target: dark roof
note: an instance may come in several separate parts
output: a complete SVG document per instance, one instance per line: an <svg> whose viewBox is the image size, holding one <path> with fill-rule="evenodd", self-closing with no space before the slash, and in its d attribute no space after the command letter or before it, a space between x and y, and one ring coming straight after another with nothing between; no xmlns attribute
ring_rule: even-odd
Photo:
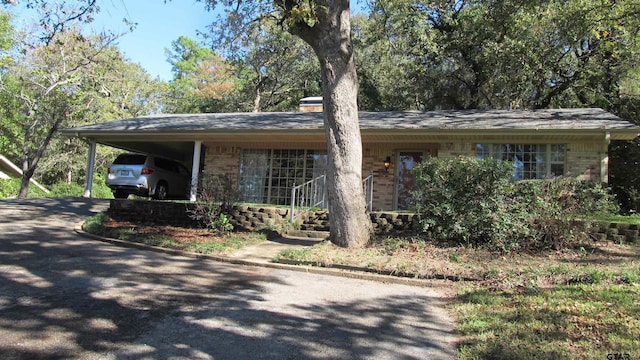
<svg viewBox="0 0 640 360"><path fill-rule="evenodd" d="M527 111L515 110L482 110L436 111L423 112L419 111L359 112L359 119L361 130L391 129L458 129L462 130L477 129L498 130L502 129L523 130L530 129L545 130L570 130L574 129L595 130L625 130L640 131L639 127L601 109L583 108ZM70 134L82 132L160 131L212 132L234 130L310 130L323 128L323 113L288 112L266 113L219 113L197 114L159 114L66 129L62 131Z"/></svg>

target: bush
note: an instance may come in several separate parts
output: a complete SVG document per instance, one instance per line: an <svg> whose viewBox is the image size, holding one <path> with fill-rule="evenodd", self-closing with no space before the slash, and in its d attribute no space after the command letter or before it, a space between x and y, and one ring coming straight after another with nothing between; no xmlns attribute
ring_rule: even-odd
<svg viewBox="0 0 640 360"><path fill-rule="evenodd" d="M8 198L17 197L19 193L21 180L17 179L9 178L11 179L0 179L0 198Z"/></svg>
<svg viewBox="0 0 640 360"><path fill-rule="evenodd" d="M486 159L479 160L467 157L460 157L455 159L432 158L418 165L414 170L417 185L414 194L416 209L419 214L423 228L432 238L444 242L469 245L484 245L489 244L507 250L511 247L508 243L514 238L521 237L527 233L527 227L520 218L520 211L512 212L516 208L509 205L509 196L512 185L512 166L509 162Z"/></svg>
<svg viewBox="0 0 640 360"><path fill-rule="evenodd" d="M81 197L84 193L84 184L79 184L74 182L70 183L61 181L51 186L49 197ZM111 189L107 186L104 179L104 175L100 174L95 174L92 186L92 192L91 196L94 198L108 199L113 197Z"/></svg>
<svg viewBox="0 0 640 360"><path fill-rule="evenodd" d="M18 196L20 190L21 180L20 178L11 178L9 179L0 179L0 199L5 198L14 198ZM48 195L31 183L28 190L28 197L41 197Z"/></svg>
<svg viewBox="0 0 640 360"><path fill-rule="evenodd" d="M618 207L608 188L603 187L602 184L591 181L583 181L567 177L560 177L547 180L531 180L515 182L513 196L514 202L525 208L529 216L532 233L527 247L531 248L556 249L566 246L586 235L590 229L590 224L577 220L593 214L618 212Z"/></svg>
<svg viewBox="0 0 640 360"><path fill-rule="evenodd" d="M105 175L101 173L95 173L94 178L92 189L92 197L96 198L107 199L113 199L113 194L110 188L106 184L105 179Z"/></svg>
<svg viewBox="0 0 640 360"><path fill-rule="evenodd" d="M597 183L564 177L544 180L529 180L514 182L512 178L512 163L487 159L480 160L464 157L455 159L430 159L415 167L417 188L414 195L423 230L433 239L451 244L471 246L483 246L506 252L516 248L523 248L531 250L548 249L558 249L580 239L580 235L586 235L589 229L588 224L577 220L594 213L615 212L617 208L608 189Z"/></svg>
<svg viewBox="0 0 640 360"><path fill-rule="evenodd" d="M58 182L51 187L49 196L54 197L81 197L84 192L84 187L78 184L74 183Z"/></svg>
<svg viewBox="0 0 640 360"><path fill-rule="evenodd" d="M238 193L233 184L230 178L225 175L202 174L199 180L199 190L197 196L197 201L192 210L189 210L189 216L211 230L218 232L226 232L230 231L234 228L227 215L239 198Z"/></svg>

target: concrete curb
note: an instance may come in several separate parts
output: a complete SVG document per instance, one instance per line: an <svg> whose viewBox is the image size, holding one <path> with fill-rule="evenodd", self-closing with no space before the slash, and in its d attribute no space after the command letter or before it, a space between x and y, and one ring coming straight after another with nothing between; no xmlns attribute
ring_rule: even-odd
<svg viewBox="0 0 640 360"><path fill-rule="evenodd" d="M434 280L413 278L379 274L373 273L368 269L353 267L349 267L349 270L331 267L317 267L305 265L299 265L256 261L213 255L201 254L179 250L165 248L123 240L104 237L86 232L82 227L84 222L77 225L73 230L81 236L124 247L153 251L166 254L201 259L205 259L246 266L252 266L309 273L342 277L346 278L373 281L382 283L399 284L412 286L433 288L438 287L434 282L443 280Z"/></svg>

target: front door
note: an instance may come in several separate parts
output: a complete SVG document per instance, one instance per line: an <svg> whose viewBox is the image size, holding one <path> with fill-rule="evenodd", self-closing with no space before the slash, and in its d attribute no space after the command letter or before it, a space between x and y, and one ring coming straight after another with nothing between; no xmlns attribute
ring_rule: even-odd
<svg viewBox="0 0 640 360"><path fill-rule="evenodd" d="M423 160L424 153L419 151L400 151L398 158L397 167L398 171L396 179L397 179L396 190L397 188L397 210L411 210L415 209L415 203L411 191L414 190L416 181L415 177L412 171L415 166Z"/></svg>

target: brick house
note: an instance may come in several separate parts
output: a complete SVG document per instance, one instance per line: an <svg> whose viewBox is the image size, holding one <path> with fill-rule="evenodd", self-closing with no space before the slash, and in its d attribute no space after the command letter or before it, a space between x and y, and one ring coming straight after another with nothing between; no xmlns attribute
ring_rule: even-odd
<svg viewBox="0 0 640 360"><path fill-rule="evenodd" d="M556 109L535 111L499 110L359 112L363 149L362 177L373 174L372 208L382 210L411 209L410 192L413 180L410 170L415 164L429 157L449 158L458 156L491 157L513 161L515 179L533 179L564 175L606 182L608 178L608 146L611 140L633 140L640 132L640 127L600 109ZM88 174L92 175L95 144L99 143L129 151L157 153L182 161L191 167L195 179L199 173L226 174L237 184L245 202L272 204L289 204L292 184L300 184L321 175L326 167L326 145L322 114L312 98L310 102L302 102L300 112L265 113L159 114L62 130L64 134L87 139L92 145L88 162ZM88 183L86 197L91 192Z"/></svg>

